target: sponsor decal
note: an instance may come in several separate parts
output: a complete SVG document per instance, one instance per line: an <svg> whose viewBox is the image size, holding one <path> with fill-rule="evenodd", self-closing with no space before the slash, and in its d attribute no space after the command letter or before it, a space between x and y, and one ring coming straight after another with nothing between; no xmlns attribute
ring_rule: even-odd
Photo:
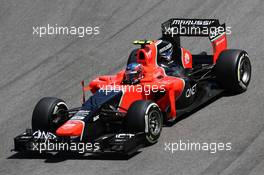
<svg viewBox="0 0 264 175"><path fill-rule="evenodd" d="M172 44L170 42L169 44L159 50L160 54L161 53L168 49L172 47Z"/></svg>
<svg viewBox="0 0 264 175"><path fill-rule="evenodd" d="M131 138L135 136L135 134L131 134L121 133L122 134L117 134L116 133L115 138L119 139L123 139L129 137L127 138Z"/></svg>
<svg viewBox="0 0 264 175"><path fill-rule="evenodd" d="M189 87L186 91L186 95L185 93L186 98L188 98L192 96L196 93L196 88L197 84L195 84L195 85L190 88Z"/></svg>
<svg viewBox="0 0 264 175"><path fill-rule="evenodd" d="M202 25L206 26L210 25L215 21L213 20L183 20L175 19L174 21L173 19L172 25Z"/></svg>
<svg viewBox="0 0 264 175"><path fill-rule="evenodd" d="M74 116L70 119L73 120L81 120L85 118L86 117L80 116Z"/></svg>
<svg viewBox="0 0 264 175"><path fill-rule="evenodd" d="M95 121L99 119L99 115L98 115L94 117L93 116L93 121Z"/></svg>
<svg viewBox="0 0 264 175"><path fill-rule="evenodd" d="M77 114L82 115L80 114L84 115L87 115L91 112L88 110L81 110L77 112L79 113Z"/></svg>
<svg viewBox="0 0 264 175"><path fill-rule="evenodd" d="M69 129L75 126L77 124L75 123L65 123L63 126L64 129Z"/></svg>
<svg viewBox="0 0 264 175"><path fill-rule="evenodd" d="M88 110L81 110L77 112L71 119L72 120L80 120L84 119L88 114L89 116L90 111Z"/></svg>
<svg viewBox="0 0 264 175"><path fill-rule="evenodd" d="M189 64L190 60L190 57L188 53L185 53L184 59L185 63L185 64Z"/></svg>
<svg viewBox="0 0 264 175"><path fill-rule="evenodd" d="M44 139L46 141L52 139L50 140L55 139L56 139L56 137L53 133L49 132L42 131L38 130L39 131L35 131L33 134L33 137L36 139Z"/></svg>

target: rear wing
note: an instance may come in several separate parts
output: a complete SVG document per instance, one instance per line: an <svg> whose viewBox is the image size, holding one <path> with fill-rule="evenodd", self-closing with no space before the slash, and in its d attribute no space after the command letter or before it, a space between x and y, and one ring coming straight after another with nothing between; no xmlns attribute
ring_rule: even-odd
<svg viewBox="0 0 264 175"><path fill-rule="evenodd" d="M165 35L175 36L196 37L209 37L210 40L214 40L216 38L220 35L226 32L225 22L224 24L220 24L218 19L186 19L174 18L162 23L161 27L162 29L162 33Z"/></svg>
<svg viewBox="0 0 264 175"><path fill-rule="evenodd" d="M161 24L162 34L162 38L170 41L174 43L174 45L181 47L180 46L180 37L208 37L212 44L213 48L214 58L214 62L216 62L216 60L221 51L227 48L226 32L226 28L225 23L221 24L220 23L218 19L189 19L177 18L173 18Z"/></svg>

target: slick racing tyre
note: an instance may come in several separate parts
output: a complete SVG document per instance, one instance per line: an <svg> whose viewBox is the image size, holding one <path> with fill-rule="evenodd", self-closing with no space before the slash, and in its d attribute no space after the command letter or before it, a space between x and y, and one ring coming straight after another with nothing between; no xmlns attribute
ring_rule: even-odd
<svg viewBox="0 0 264 175"><path fill-rule="evenodd" d="M44 97L37 103L33 111L32 120L32 127L33 131L35 131L39 130L44 131L55 132L57 128L67 121L68 119L68 111L67 113L68 108L66 104L63 100L57 98L51 97Z"/></svg>
<svg viewBox="0 0 264 175"><path fill-rule="evenodd" d="M125 122L125 126L128 131L134 133L143 132L145 136L144 139L146 145L150 145L156 143L161 134L163 121L162 114L157 104L151 101L139 100L131 104L131 105L127 113L126 121Z"/></svg>
<svg viewBox="0 0 264 175"><path fill-rule="evenodd" d="M233 50L226 50L222 51L217 60L215 67L215 72L217 80L221 83L222 86L230 92L233 93L241 93L247 90L251 77L251 65L249 57L246 51L240 50L235 50L231 49Z"/></svg>
<svg viewBox="0 0 264 175"><path fill-rule="evenodd" d="M128 65L132 63L137 63L137 53L138 49L134 49L130 54L128 59L127 64Z"/></svg>

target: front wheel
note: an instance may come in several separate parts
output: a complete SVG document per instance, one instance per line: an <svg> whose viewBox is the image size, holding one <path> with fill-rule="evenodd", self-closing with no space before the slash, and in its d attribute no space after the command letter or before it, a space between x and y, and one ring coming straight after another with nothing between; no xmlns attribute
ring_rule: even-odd
<svg viewBox="0 0 264 175"><path fill-rule="evenodd" d="M63 100L57 98L51 97L45 97L40 100L36 105L33 112L32 119L32 127L33 131L38 131L36 130L55 132L57 128L67 121L68 119L68 111L67 113L68 108L66 104Z"/></svg>
<svg viewBox="0 0 264 175"><path fill-rule="evenodd" d="M161 134L163 121L162 114L157 104L151 101L140 100L133 103L132 103L127 113L125 124L126 129L130 132L136 133L141 132L143 132L145 136L145 142L148 146L149 145L156 143Z"/></svg>

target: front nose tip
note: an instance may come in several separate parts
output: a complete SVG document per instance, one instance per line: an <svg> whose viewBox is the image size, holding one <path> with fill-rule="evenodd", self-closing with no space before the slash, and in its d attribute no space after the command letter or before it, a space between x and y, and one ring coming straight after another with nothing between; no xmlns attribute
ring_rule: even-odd
<svg viewBox="0 0 264 175"><path fill-rule="evenodd" d="M84 126L84 122L80 120L70 120L68 121L60 127L57 129L56 134L56 135L61 136L81 136L83 132Z"/></svg>

